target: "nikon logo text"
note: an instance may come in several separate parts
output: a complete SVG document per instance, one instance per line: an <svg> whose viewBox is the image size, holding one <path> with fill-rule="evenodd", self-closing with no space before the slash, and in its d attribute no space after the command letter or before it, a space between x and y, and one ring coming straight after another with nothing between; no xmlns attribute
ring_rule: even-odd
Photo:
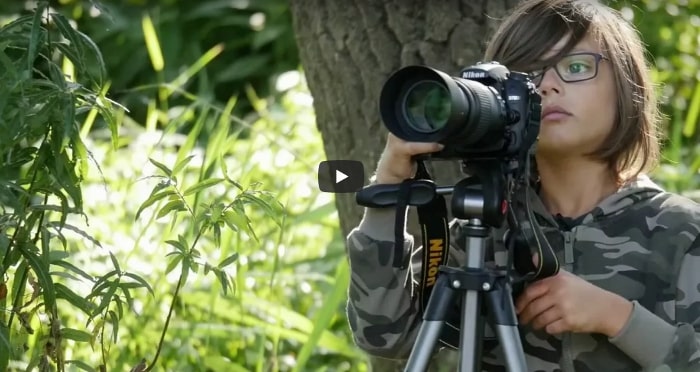
<svg viewBox="0 0 700 372"><path fill-rule="evenodd" d="M442 262L442 254L444 247L444 243L443 239L431 239L430 242L429 261L426 284L428 286L432 286L435 284L439 266Z"/></svg>
<svg viewBox="0 0 700 372"><path fill-rule="evenodd" d="M478 72L469 71L465 72L464 72L462 77L468 79L476 79L485 78L486 76L486 74L482 72Z"/></svg>

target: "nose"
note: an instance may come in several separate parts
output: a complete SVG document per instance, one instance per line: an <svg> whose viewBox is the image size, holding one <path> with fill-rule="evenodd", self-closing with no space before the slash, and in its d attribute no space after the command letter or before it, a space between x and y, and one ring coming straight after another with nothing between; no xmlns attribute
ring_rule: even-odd
<svg viewBox="0 0 700 372"><path fill-rule="evenodd" d="M554 68L549 68L544 71L540 81L539 88L541 95L545 96L553 92L561 93L562 89L562 82Z"/></svg>

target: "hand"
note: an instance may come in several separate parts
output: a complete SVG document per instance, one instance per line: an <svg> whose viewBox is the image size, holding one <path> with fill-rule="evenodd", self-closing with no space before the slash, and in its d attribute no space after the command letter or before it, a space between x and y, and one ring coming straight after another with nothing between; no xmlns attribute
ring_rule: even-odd
<svg viewBox="0 0 700 372"><path fill-rule="evenodd" d="M586 333L599 333L611 338L619 333L626 323L632 311L632 303L623 297L600 288L564 270L560 270L557 275L540 280L528 285L516 301L516 310L521 324L529 324L536 330L544 330L548 333L553 335L565 332ZM535 265L538 260L534 257Z"/></svg>
<svg viewBox="0 0 700 372"><path fill-rule="evenodd" d="M445 147L438 143L408 142L401 139L389 133L385 147L378 163L376 174L376 183L385 184L399 183L406 179L414 177L417 169L416 161L412 158L415 155L435 152L440 150Z"/></svg>

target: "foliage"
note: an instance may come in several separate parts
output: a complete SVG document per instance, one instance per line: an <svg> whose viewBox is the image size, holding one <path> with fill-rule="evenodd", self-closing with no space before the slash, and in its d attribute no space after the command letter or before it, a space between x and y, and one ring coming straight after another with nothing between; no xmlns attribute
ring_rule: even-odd
<svg viewBox="0 0 700 372"><path fill-rule="evenodd" d="M249 85L264 97L275 92L269 85L269 79L287 71L296 69L299 62L287 1L281 0L227 0L205 1L176 0L158 1L136 0L120 1L62 0L52 2L55 10L69 17L78 29L90 36L105 54L105 66L112 83L110 89L112 98L129 108L131 115L138 123L145 124L151 102L173 105L186 104L187 99L177 94L163 95L156 86L168 85L172 90L185 89L203 98L223 103L233 96L241 97L233 113L242 116L251 112L252 107L245 94L245 86ZM218 56L195 74L189 73L184 80L185 70L206 53L215 51ZM30 2L22 1L0 2L0 14L18 12Z"/></svg>
<svg viewBox="0 0 700 372"><path fill-rule="evenodd" d="M623 14L634 22L647 46L654 73L653 78L659 86L659 92L662 97L662 108L666 118L664 125L665 144L663 164L656 173L660 181L670 190L676 192L684 192L695 195L694 190L700 189L700 146L698 141L700 137L700 75L698 71L700 67L700 0L673 0L667 1L653 0L613 2L611 4L622 10Z"/></svg>
<svg viewBox="0 0 700 372"><path fill-rule="evenodd" d="M250 88L247 97L258 114L252 125L231 115L237 99L222 107L183 90L179 92L189 101L173 108L154 101L149 115L159 118L177 112L180 117L164 130L135 124L123 109L109 109L109 100L72 81L72 101L57 93L38 96L44 86L59 78L86 78L102 92L107 90L84 66L89 57L76 48L82 47L96 54L91 58L100 66L99 49L78 44L91 40L74 29L59 15L51 12L50 22L39 22L46 8L42 6L35 17L23 17L2 28L3 35L30 27L42 36L13 35L6 59L13 63L11 73L2 76L15 86L1 122L27 122L38 134L18 132L3 159L8 180L17 180L3 192L27 193L27 216L14 204L24 199L7 194L3 255L12 259L3 266L3 337L0 346L3 368L52 370L70 365L83 370L124 369L208 370L323 369L326 365L341 366L340 370L361 370L363 357L352 347L342 313L348 274L331 199L311 192L314 186L306 176L323 154L319 136L307 137L315 129L310 99L298 72L286 75L290 89L280 101L258 99ZM27 63L34 43L57 49L49 40L61 43L59 53L40 50L48 68ZM27 96L53 110L43 116L26 115ZM65 153L53 153L56 127L64 132ZM98 118L95 113L101 113L108 127L89 130ZM33 86L21 80L29 66L34 70ZM177 125L192 127L187 136L173 132ZM197 139L205 131L209 133L206 147L199 147ZM54 193L55 199L39 199L43 188ZM44 140L47 154L29 145ZM231 292L236 283L244 283L246 291ZM272 194L263 190L261 182L280 193ZM66 35L60 40L51 30L58 29ZM24 151L23 163L12 161ZM25 181L32 175L43 183ZM20 246L12 237L23 237Z"/></svg>
<svg viewBox="0 0 700 372"><path fill-rule="evenodd" d="M0 79L6 90L0 99L0 129L4 133L0 142L2 187L0 191L2 214L0 218L0 310L0 371L7 368L9 360L21 357L30 343L39 346L30 348L29 364L47 371L51 359L61 365L66 362L63 349L65 340L87 341L92 337L89 333L63 325L60 319L59 304L65 301L88 314L97 315L106 306L104 301L91 303L91 297L104 299L105 286L97 286L86 300L61 283L61 276L84 275L84 271L71 264L65 251L58 248L67 246L64 233L71 230L83 235L88 234L66 221L69 215L82 215L84 205L81 182L88 172L89 153L80 135L76 119L87 112L100 114L109 125L113 145L116 141L117 125L112 113L112 104L102 93L105 71L101 69L88 73L86 67L87 61L95 61L99 66L102 60L100 50L87 36L71 28L67 19L59 14L45 14L46 4L42 3L33 15L21 17L0 28L0 62L4 71ZM72 62L81 79L77 80L65 76L52 57L58 52ZM139 276L124 272L132 281L109 289L113 295L118 288L125 294L145 284ZM50 20L58 32L50 32L41 24Z"/></svg>

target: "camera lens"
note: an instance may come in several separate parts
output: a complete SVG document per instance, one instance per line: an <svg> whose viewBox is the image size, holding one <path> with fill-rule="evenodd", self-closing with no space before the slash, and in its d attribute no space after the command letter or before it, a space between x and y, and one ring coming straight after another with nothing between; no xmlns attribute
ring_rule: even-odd
<svg viewBox="0 0 700 372"><path fill-rule="evenodd" d="M451 109L451 100L449 92L445 86L435 81L423 80L417 82L406 90L405 102L402 106L407 124L415 131L423 133L433 133L444 128L449 120Z"/></svg>
<svg viewBox="0 0 700 372"><path fill-rule="evenodd" d="M505 109L496 90L476 81L453 77L440 71L424 66L408 66L397 71L385 82L380 95L380 108L382 120L387 128L398 137L408 141L427 142L439 142L445 144L455 144L463 149L484 149L498 143L503 136L506 123Z"/></svg>

